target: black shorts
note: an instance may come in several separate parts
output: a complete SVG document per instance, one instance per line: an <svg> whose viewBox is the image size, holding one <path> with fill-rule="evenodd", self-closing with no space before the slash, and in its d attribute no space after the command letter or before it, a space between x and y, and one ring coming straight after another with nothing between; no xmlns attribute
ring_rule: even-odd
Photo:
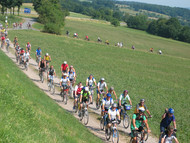
<svg viewBox="0 0 190 143"><path fill-rule="evenodd" d="M88 98L82 98L82 103L85 102L85 103L90 101L89 100Z"/></svg>

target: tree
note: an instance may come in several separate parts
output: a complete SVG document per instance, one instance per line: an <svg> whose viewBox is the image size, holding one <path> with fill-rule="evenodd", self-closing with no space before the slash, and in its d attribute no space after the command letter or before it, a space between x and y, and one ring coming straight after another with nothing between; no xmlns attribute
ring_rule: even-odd
<svg viewBox="0 0 190 143"><path fill-rule="evenodd" d="M111 20L111 24L115 26L115 27L120 26L120 23L118 19L114 18Z"/></svg>
<svg viewBox="0 0 190 143"><path fill-rule="evenodd" d="M184 26L181 31L179 35L179 40L182 41L190 43L190 27L188 26Z"/></svg>

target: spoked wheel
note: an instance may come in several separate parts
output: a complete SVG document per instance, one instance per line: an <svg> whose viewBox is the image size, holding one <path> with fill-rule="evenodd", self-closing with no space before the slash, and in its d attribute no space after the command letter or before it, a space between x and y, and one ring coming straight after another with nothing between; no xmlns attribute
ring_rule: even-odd
<svg viewBox="0 0 190 143"><path fill-rule="evenodd" d="M83 120L85 125L87 125L89 120L89 115L87 109L84 113Z"/></svg>
<svg viewBox="0 0 190 143"><path fill-rule="evenodd" d="M100 129L103 130L104 130L104 118L101 118L100 121Z"/></svg>
<svg viewBox="0 0 190 143"><path fill-rule="evenodd" d="M9 48L10 47L6 46L6 49L9 54Z"/></svg>
<svg viewBox="0 0 190 143"><path fill-rule="evenodd" d="M107 142L110 138L111 136L111 128L108 128L107 134L106 132L105 134Z"/></svg>
<svg viewBox="0 0 190 143"><path fill-rule="evenodd" d="M100 108L101 100L100 102L100 98L97 104L96 102L96 106L97 110Z"/></svg>
<svg viewBox="0 0 190 143"><path fill-rule="evenodd" d="M77 113L78 109L78 99L75 106L75 113Z"/></svg>
<svg viewBox="0 0 190 143"><path fill-rule="evenodd" d="M63 94L63 101L65 104L66 106L67 102L67 93L65 91Z"/></svg>
<svg viewBox="0 0 190 143"><path fill-rule="evenodd" d="M52 88L52 94L56 93L55 92L55 87L53 83Z"/></svg>
<svg viewBox="0 0 190 143"><path fill-rule="evenodd" d="M51 83L49 81L48 86L48 90L51 91Z"/></svg>
<svg viewBox="0 0 190 143"><path fill-rule="evenodd" d="M113 130L112 135L112 142L115 143L119 143L119 134L118 130L114 129L116 130Z"/></svg>
<svg viewBox="0 0 190 143"><path fill-rule="evenodd" d="M43 72L41 75L41 81L43 84L44 81Z"/></svg>
<svg viewBox="0 0 190 143"><path fill-rule="evenodd" d="M123 124L124 128L128 129L127 128L129 127L130 119L128 115L126 114L124 114L123 120Z"/></svg>
<svg viewBox="0 0 190 143"><path fill-rule="evenodd" d="M84 112L83 110L82 110L79 117L80 121L82 121L83 120Z"/></svg>
<svg viewBox="0 0 190 143"><path fill-rule="evenodd" d="M148 139L149 134L147 129L148 128L144 127L145 137L144 138L146 142Z"/></svg>

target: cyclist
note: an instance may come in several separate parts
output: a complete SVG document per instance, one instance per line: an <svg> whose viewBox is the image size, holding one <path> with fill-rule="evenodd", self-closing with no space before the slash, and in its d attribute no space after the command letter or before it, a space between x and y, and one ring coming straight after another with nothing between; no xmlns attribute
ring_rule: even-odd
<svg viewBox="0 0 190 143"><path fill-rule="evenodd" d="M53 65L51 65L47 73L47 78L49 83L50 82L50 78L54 83L53 79L55 75L56 77L56 73L54 67L53 69Z"/></svg>
<svg viewBox="0 0 190 143"><path fill-rule="evenodd" d="M74 70L70 70L68 75L70 82L71 84L72 82L72 86L74 86L76 79L75 72L72 71Z"/></svg>
<svg viewBox="0 0 190 143"><path fill-rule="evenodd" d="M17 36L16 36L13 41L14 41L14 47L15 47L18 41L18 40Z"/></svg>
<svg viewBox="0 0 190 143"><path fill-rule="evenodd" d="M61 72L64 73L68 73L69 71L69 67L67 63L67 61L64 61L62 65L61 66Z"/></svg>
<svg viewBox="0 0 190 143"><path fill-rule="evenodd" d="M99 42L103 42L102 41L100 37L99 36L97 41Z"/></svg>
<svg viewBox="0 0 190 143"><path fill-rule="evenodd" d="M40 62L41 60L42 51L40 47L38 47L38 49L36 51L36 62L38 59L39 56L40 58Z"/></svg>
<svg viewBox="0 0 190 143"><path fill-rule="evenodd" d="M26 45L26 49L30 54L31 49L31 45L28 41Z"/></svg>
<svg viewBox="0 0 190 143"><path fill-rule="evenodd" d="M133 44L131 48L131 49L135 50L135 46Z"/></svg>
<svg viewBox="0 0 190 143"><path fill-rule="evenodd" d="M153 48L150 48L150 52L154 53L153 52Z"/></svg>
<svg viewBox="0 0 190 143"><path fill-rule="evenodd" d="M1 47L2 49L5 44L5 37L3 35L1 38Z"/></svg>
<svg viewBox="0 0 190 143"><path fill-rule="evenodd" d="M115 91L114 88L115 87L110 87L110 90L109 88L108 93L112 94L113 93L115 97L116 101L117 100L117 96Z"/></svg>
<svg viewBox="0 0 190 143"><path fill-rule="evenodd" d="M6 39L7 49L8 49L10 45L10 41L8 37Z"/></svg>
<svg viewBox="0 0 190 143"><path fill-rule="evenodd" d="M78 85L75 86L74 99L74 104L73 109L75 109L77 101L80 97L80 94L83 87L81 82L79 82Z"/></svg>
<svg viewBox="0 0 190 143"><path fill-rule="evenodd" d="M158 52L161 56L162 52L160 49Z"/></svg>
<svg viewBox="0 0 190 143"><path fill-rule="evenodd" d="M175 142L175 143L179 143L179 142L174 132L174 127L170 126L169 125L166 131L165 131L161 138L161 143L172 143L173 139Z"/></svg>
<svg viewBox="0 0 190 143"><path fill-rule="evenodd" d="M51 61L51 57L47 52L44 57L44 58L46 62L47 67L49 67L49 62Z"/></svg>
<svg viewBox="0 0 190 143"><path fill-rule="evenodd" d="M30 55L28 51L25 51L24 56L23 54L24 60L24 64L26 64L26 62L29 62Z"/></svg>
<svg viewBox="0 0 190 143"><path fill-rule="evenodd" d="M79 114L79 118L81 114L81 110L83 106L83 102L85 102L87 105L89 101L89 97L90 99L90 103L92 103L91 94L88 87L84 87L81 92L80 97L80 103ZM87 107L88 109L88 104Z"/></svg>
<svg viewBox="0 0 190 143"><path fill-rule="evenodd" d="M85 39L85 40L89 41L90 40L88 36L86 34Z"/></svg>
<svg viewBox="0 0 190 143"><path fill-rule="evenodd" d="M162 120L160 124L160 130L161 134L160 132L160 138L161 136L170 124L173 120L174 129L175 127L174 131L177 131L176 127L176 123L174 113L174 109L172 108L167 109L166 107L165 113L162 115Z"/></svg>
<svg viewBox="0 0 190 143"><path fill-rule="evenodd" d="M16 57L18 57L21 49L19 45L18 46L18 42L15 47L15 53Z"/></svg>
<svg viewBox="0 0 190 143"><path fill-rule="evenodd" d="M107 93L107 98L104 98L102 104L102 109L101 113L102 117L104 116L104 112L109 110L109 109L112 105L114 102L112 98L111 99L111 94L109 93Z"/></svg>
<svg viewBox="0 0 190 143"><path fill-rule="evenodd" d="M108 133L108 128L112 127L111 126L112 121L119 119L118 120L119 125L121 121L120 119L120 115L119 112L117 108L117 104L115 103L113 104L112 105L112 109L111 107L108 111L108 116L107 123L109 124L107 124L105 132Z"/></svg>
<svg viewBox="0 0 190 143"><path fill-rule="evenodd" d="M73 70L74 74L75 72L75 77L78 77L76 75L76 71L74 67L72 65L69 67L69 71Z"/></svg>
<svg viewBox="0 0 190 143"><path fill-rule="evenodd" d="M86 86L93 87L93 83L96 87L96 84L97 86L96 81L92 74L90 74L88 78L86 80Z"/></svg>
<svg viewBox="0 0 190 143"><path fill-rule="evenodd" d="M68 86L69 88L70 84L69 78L68 78L66 73L62 73L62 77L60 81L61 93L62 93L64 89L67 93L65 94L68 95L68 89L69 91Z"/></svg>
<svg viewBox="0 0 190 143"><path fill-rule="evenodd" d="M104 95L105 91L104 93L104 88L106 88L106 94L108 91L107 85L104 78L101 78L97 85L97 99L96 103L98 106L98 102L100 98L100 96L103 92Z"/></svg>
<svg viewBox="0 0 190 143"><path fill-rule="evenodd" d="M25 52L23 48L21 48L20 53L20 65L23 60L24 62L24 54Z"/></svg>
<svg viewBox="0 0 190 143"><path fill-rule="evenodd" d="M106 39L105 44L109 45L109 41L107 40Z"/></svg>
<svg viewBox="0 0 190 143"><path fill-rule="evenodd" d="M146 105L144 104L145 100L146 99L142 99L141 98L140 103L137 104L134 112L136 115L139 111L139 108L144 108L144 109L148 114L150 119L152 117ZM145 116L146 116L146 115L145 114Z"/></svg>
<svg viewBox="0 0 190 143"><path fill-rule="evenodd" d="M6 29L4 33L5 35L5 37L6 39L8 35L8 31Z"/></svg>
<svg viewBox="0 0 190 143"><path fill-rule="evenodd" d="M39 76L41 72L42 73L44 77L44 73L46 68L46 61L42 58L40 62L39 63Z"/></svg>
<svg viewBox="0 0 190 143"><path fill-rule="evenodd" d="M128 94L128 92L129 91L125 90L124 89L123 94L120 95L119 102L119 112L121 112L121 106L125 106L123 105L127 104L127 102L128 100L132 108L132 103L130 98Z"/></svg>

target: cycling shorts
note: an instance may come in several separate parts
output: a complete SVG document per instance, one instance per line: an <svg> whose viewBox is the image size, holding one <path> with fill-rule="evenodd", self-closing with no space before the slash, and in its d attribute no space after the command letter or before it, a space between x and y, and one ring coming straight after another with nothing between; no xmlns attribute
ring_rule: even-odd
<svg viewBox="0 0 190 143"><path fill-rule="evenodd" d="M101 94L100 93L97 88L97 94ZM105 90L100 90L102 92Z"/></svg>
<svg viewBox="0 0 190 143"><path fill-rule="evenodd" d="M52 80L53 80L54 75L53 77L53 75L48 75L48 78Z"/></svg>
<svg viewBox="0 0 190 143"><path fill-rule="evenodd" d="M84 103L89 102L89 98L84 98L83 96L82 100L82 104L84 102L86 102Z"/></svg>

